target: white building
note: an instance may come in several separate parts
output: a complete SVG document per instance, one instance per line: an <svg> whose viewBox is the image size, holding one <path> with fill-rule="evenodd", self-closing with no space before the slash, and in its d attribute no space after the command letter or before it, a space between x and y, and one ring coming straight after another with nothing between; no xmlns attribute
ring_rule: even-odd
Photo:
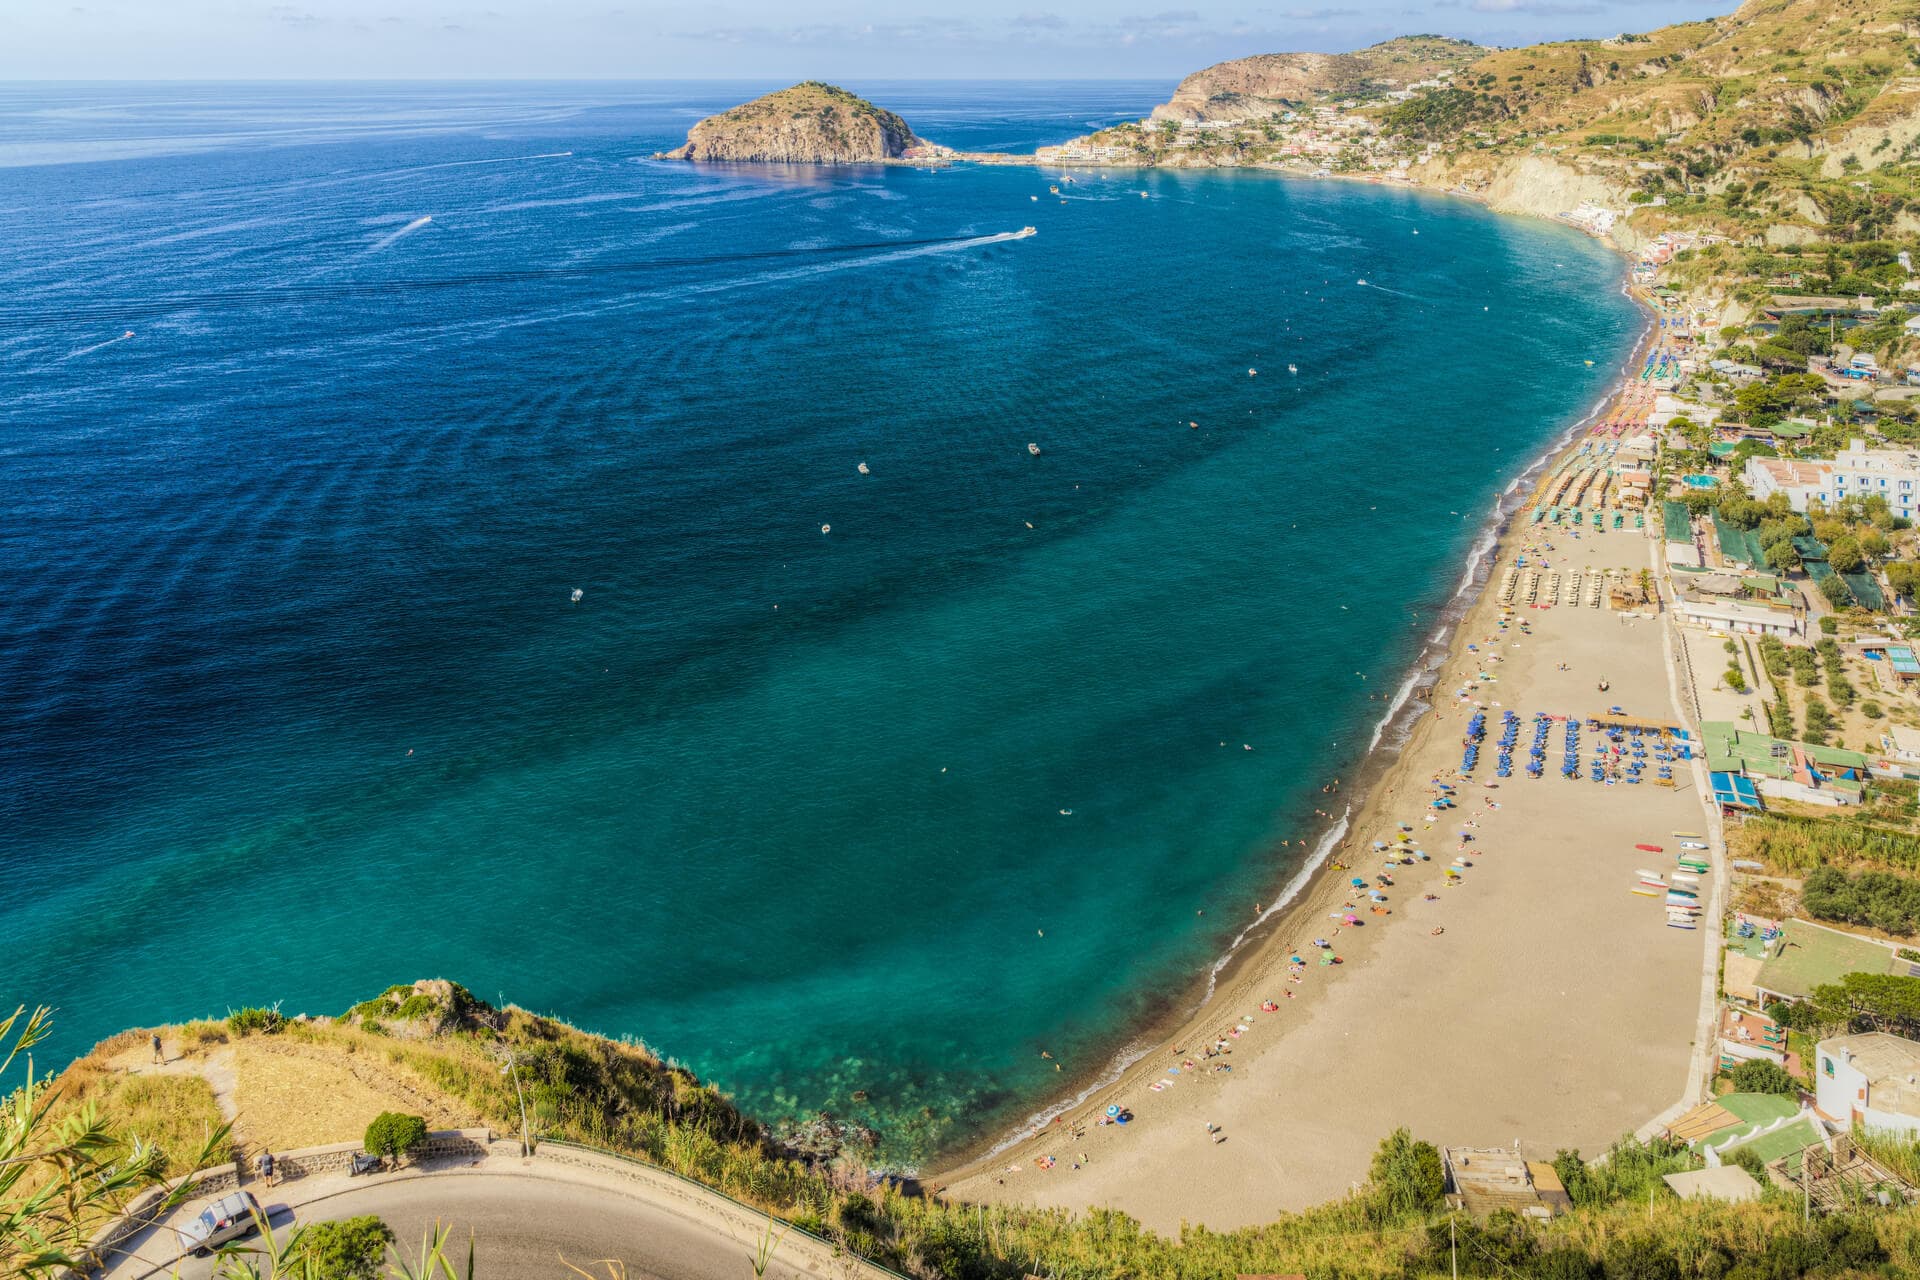
<svg viewBox="0 0 1920 1280"><path fill-rule="evenodd" d="M1920 1043L1887 1033L1878 1032L1837 1037L1819 1042L1816 1049L1816 1103L1822 1113L1833 1120L1875 1130L1920 1135Z"/></svg>
<svg viewBox="0 0 1920 1280"><path fill-rule="evenodd" d="M1680 622L1710 630L1756 635L1773 635L1786 639L1803 638L1806 632L1804 615L1790 607L1774 607L1759 603L1705 596L1682 596L1673 606ZM1679 563L1674 553L1679 544L1668 544L1669 562Z"/></svg>
<svg viewBox="0 0 1920 1280"><path fill-rule="evenodd" d="M1774 492L1786 493L1793 510L1804 514L1812 501L1831 508L1846 498L1863 498L1876 494L1885 498L1893 515L1913 519L1916 512L1916 497L1920 495L1920 451L1888 449L1868 450L1863 440L1855 439L1832 461L1801 461L1750 456L1742 477L1753 496L1763 501Z"/></svg>

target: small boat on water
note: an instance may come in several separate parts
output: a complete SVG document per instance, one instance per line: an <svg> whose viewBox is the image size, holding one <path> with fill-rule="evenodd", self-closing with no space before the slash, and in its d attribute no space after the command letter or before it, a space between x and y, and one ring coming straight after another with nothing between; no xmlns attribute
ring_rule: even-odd
<svg viewBox="0 0 1920 1280"><path fill-rule="evenodd" d="M1031 237L1037 234L1037 227L1030 225L1026 225L1012 237L1015 238L1026 238Z"/></svg>
<svg viewBox="0 0 1920 1280"><path fill-rule="evenodd" d="M1041 452L1040 447L1035 443L1030 442L1026 447L1031 456L1039 456Z"/></svg>
<svg viewBox="0 0 1920 1280"><path fill-rule="evenodd" d="M1290 363L1287 367L1290 374L1297 374L1298 370L1296 365Z"/></svg>
<svg viewBox="0 0 1920 1280"><path fill-rule="evenodd" d="M583 589L578 588L574 588L571 592L570 598L571 602L576 604L580 602L584 595Z"/></svg>

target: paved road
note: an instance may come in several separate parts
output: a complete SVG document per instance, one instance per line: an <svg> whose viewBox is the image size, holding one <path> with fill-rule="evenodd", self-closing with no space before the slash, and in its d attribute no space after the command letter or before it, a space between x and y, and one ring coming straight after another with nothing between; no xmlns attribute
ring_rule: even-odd
<svg viewBox="0 0 1920 1280"><path fill-rule="evenodd" d="M424 1232L437 1221L453 1224L462 1271L469 1229L475 1241L476 1280L575 1280L561 1258L603 1277L607 1268L589 1265L604 1258L623 1261L626 1280L752 1280L752 1238L736 1240L629 1195L593 1186L504 1174L475 1173L371 1185L311 1204L299 1214L300 1221L311 1222L375 1213L394 1230L404 1257L417 1250ZM204 1280L211 1272L212 1260L188 1259L178 1271L183 1280ZM263 1196L277 1233L288 1230L291 1216ZM781 1264L778 1253L766 1275L792 1280L806 1273Z"/></svg>

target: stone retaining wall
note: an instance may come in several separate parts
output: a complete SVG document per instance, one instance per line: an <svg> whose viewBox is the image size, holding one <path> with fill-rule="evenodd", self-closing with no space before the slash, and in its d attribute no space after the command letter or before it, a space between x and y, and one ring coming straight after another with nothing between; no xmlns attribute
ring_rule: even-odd
<svg viewBox="0 0 1920 1280"><path fill-rule="evenodd" d="M318 1174L345 1172L350 1168L353 1156L363 1150L362 1143L350 1142L274 1154L276 1180L293 1180ZM409 1159L413 1164L435 1159L477 1158L487 1155L494 1135L487 1129L436 1131L430 1133L424 1146Z"/></svg>
<svg viewBox="0 0 1920 1280"><path fill-rule="evenodd" d="M92 1255L100 1258L167 1215L166 1204L179 1188L187 1188L180 1202L218 1197L245 1186L250 1189L259 1186L251 1159L244 1162L222 1163L151 1188L130 1201L126 1212L98 1232L89 1245ZM274 1153L276 1183L327 1173L341 1173L350 1167L352 1156L363 1149L360 1143L352 1142ZM415 1165L441 1159L478 1159L487 1155L494 1136L490 1129L432 1131L421 1149L411 1159Z"/></svg>

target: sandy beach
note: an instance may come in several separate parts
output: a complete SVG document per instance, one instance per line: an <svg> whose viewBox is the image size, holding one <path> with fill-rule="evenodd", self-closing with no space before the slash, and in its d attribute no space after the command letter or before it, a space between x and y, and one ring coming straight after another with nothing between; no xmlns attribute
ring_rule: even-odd
<svg viewBox="0 0 1920 1280"><path fill-rule="evenodd" d="M1114 1207L1167 1232L1187 1223L1234 1229L1340 1195L1364 1180L1376 1142L1399 1125L1438 1145L1505 1146L1545 1158L1568 1146L1593 1154L1675 1104L1689 1087L1707 931L1667 929L1660 901L1632 894L1638 868L1672 871L1676 831L1712 832L1692 768L1675 765L1676 787L1609 785L1560 777L1561 726L1553 727L1546 776L1529 780L1521 768L1536 711L1579 719L1617 707L1647 720L1685 720L1668 668L1673 638L1667 617L1587 607L1515 608L1503 630L1496 586L1518 555L1558 572L1659 569L1649 530L1536 527L1523 512L1504 532L1488 583L1460 622L1430 701L1401 752L1370 787L1331 863L1222 976L1214 999L1120 1077L1029 1138L933 1182L957 1199L1069 1208ZM1392 838L1405 822L1431 860L1394 869L1384 916L1348 880L1383 870L1373 842ZM1472 781L1457 777L1467 723L1476 702L1488 709L1488 741ZM1492 744L1507 709L1522 717L1514 776L1495 782ZM1428 821L1435 778L1457 787L1458 808ZM1459 855L1472 864L1452 886L1441 870ZM1321 965L1314 939L1327 938L1342 963ZM1126 1125L1098 1123L1111 1104L1132 1113ZM1644 413L1645 390L1629 380L1615 396L1636 397ZM1348 903L1362 924L1339 928ZM1325 809L1338 814L1345 800L1330 792Z"/></svg>

